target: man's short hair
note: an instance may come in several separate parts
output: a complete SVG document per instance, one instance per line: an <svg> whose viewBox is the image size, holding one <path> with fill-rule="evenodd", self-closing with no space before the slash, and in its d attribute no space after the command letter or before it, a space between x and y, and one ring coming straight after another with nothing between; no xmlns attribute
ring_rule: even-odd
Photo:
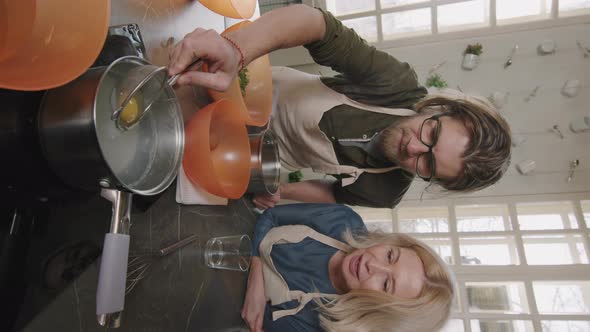
<svg viewBox="0 0 590 332"><path fill-rule="evenodd" d="M462 122L470 133L470 141L463 156L463 167L460 175L452 179L433 179L432 181L439 184L446 190L471 192L483 189L497 182L507 170L510 163L511 151L511 131L507 122L489 102L482 98L470 96L460 93L446 93L429 96L416 104L415 108L418 113L430 110L440 110L449 116Z"/></svg>

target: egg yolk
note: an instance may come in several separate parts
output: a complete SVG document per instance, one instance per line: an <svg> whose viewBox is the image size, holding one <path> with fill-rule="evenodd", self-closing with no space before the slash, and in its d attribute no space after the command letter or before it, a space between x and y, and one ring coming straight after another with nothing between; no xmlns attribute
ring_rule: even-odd
<svg viewBox="0 0 590 332"><path fill-rule="evenodd" d="M122 112L120 114L120 120L126 124L130 124L136 121L139 115L139 105L136 98L132 97L124 108Z"/></svg>

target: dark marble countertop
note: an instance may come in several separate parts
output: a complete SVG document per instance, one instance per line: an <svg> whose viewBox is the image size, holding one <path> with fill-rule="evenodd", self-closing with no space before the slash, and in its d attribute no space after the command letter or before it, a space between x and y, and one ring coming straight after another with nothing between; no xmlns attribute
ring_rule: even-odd
<svg viewBox="0 0 590 332"><path fill-rule="evenodd" d="M173 185L146 211L132 213L131 240L130 253L143 253L154 252L179 240L194 234L198 235L197 241L169 255L157 259L149 269L147 274L126 297L121 331L247 331L240 315L248 273L211 269L204 264L203 247L210 237L252 233L256 218L249 200L245 199L230 201L227 206L185 206L175 203L175 189ZM36 313L28 322L21 321L23 331L106 331L96 322L95 303L99 261L98 260ZM97 242L104 234L91 234L86 229L107 228L109 221L109 203L99 197L93 197L74 209L67 206L55 209L51 219L66 218L56 230L70 238L79 232L81 238L93 237ZM45 290L38 288L29 291L29 298Z"/></svg>

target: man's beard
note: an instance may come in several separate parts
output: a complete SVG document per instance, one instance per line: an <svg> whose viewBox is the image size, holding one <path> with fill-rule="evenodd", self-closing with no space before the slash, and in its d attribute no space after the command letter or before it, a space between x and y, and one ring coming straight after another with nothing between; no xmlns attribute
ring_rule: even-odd
<svg viewBox="0 0 590 332"><path fill-rule="evenodd" d="M388 161L392 162L397 163L405 158L405 147L403 146L400 147L400 143L406 142L406 130L402 128L405 121L401 121L394 123L382 130L378 137L377 148L381 155Z"/></svg>

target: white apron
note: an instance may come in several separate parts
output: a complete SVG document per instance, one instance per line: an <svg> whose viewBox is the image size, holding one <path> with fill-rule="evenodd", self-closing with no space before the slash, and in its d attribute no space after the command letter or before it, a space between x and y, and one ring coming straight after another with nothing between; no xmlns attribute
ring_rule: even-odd
<svg viewBox="0 0 590 332"><path fill-rule="evenodd" d="M273 321L285 316L294 315L304 308L307 303L315 298L327 298L332 299L339 296L335 294L315 293L306 293L302 291L294 290L290 290L287 283L282 276L276 269L271 257L271 252L274 244L297 243L308 237L324 244L348 253L352 249L349 245L322 234L305 225L289 225L272 228L266 235L260 244L259 249L264 279L264 286L267 299L270 300L272 305L276 305L295 300L299 301L299 305L293 309L285 310L281 310L273 312Z"/></svg>
<svg viewBox="0 0 590 332"><path fill-rule="evenodd" d="M322 83L319 76L309 74L287 67L272 67L273 88L279 95L276 107L271 116L269 128L277 134L280 158L282 165L291 170L306 168L311 168L314 172L328 174L347 174L352 177L342 179L342 186L351 185L363 172L374 173L384 173L400 167L396 166L385 168L360 168L339 164L331 140L319 129L319 123L324 113L339 105L344 104L372 112L401 116L411 116L417 114L412 110L399 108L395 109L366 105L355 101L342 94L331 89Z"/></svg>

